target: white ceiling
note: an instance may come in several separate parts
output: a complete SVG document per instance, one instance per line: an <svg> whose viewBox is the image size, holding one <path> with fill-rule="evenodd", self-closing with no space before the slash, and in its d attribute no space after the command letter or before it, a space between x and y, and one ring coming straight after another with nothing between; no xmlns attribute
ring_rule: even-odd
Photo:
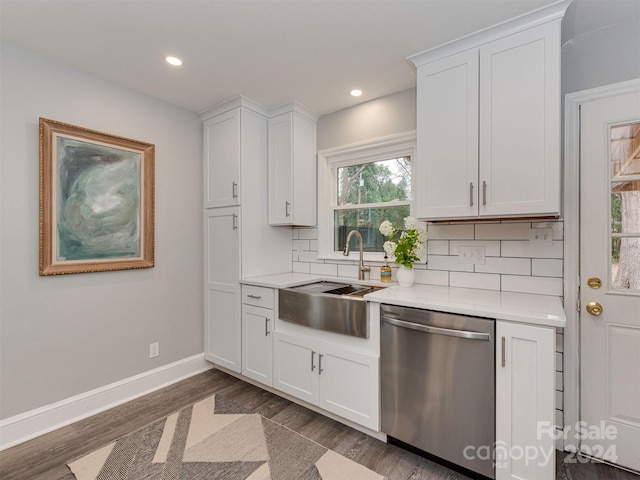
<svg viewBox="0 0 640 480"><path fill-rule="evenodd" d="M200 112L240 93L269 108L295 99L320 115L415 86L415 75L405 57L550 3L555 0L261 0L0 0L0 30L2 40L39 53L58 61L188 109ZM630 15L640 16L640 0L577 0L568 29L572 36L622 21ZM185 66L178 68L167 66L162 59L169 53L182 58ZM365 93L357 100L348 92L357 86Z"/></svg>

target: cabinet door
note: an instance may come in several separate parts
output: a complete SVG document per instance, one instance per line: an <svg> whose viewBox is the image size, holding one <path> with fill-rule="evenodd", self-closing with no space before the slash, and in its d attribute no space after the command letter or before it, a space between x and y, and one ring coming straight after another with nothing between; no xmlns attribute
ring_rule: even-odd
<svg viewBox="0 0 640 480"><path fill-rule="evenodd" d="M206 359L236 372L241 373L241 330L239 268L240 264L239 249L239 208L223 208L219 209L205 210L205 295L206 299L205 312L205 355Z"/></svg>
<svg viewBox="0 0 640 480"><path fill-rule="evenodd" d="M487 44L480 48L480 212L480 216L560 214L560 23L557 21L524 31Z"/></svg>
<svg viewBox="0 0 640 480"><path fill-rule="evenodd" d="M319 358L318 370L320 382L319 393L320 391L319 406L329 411L377 431L379 427L379 397L378 358L376 357L347 350L327 344L322 344Z"/></svg>
<svg viewBox="0 0 640 480"><path fill-rule="evenodd" d="M496 327L497 346L496 359L496 445L501 447L497 449L496 468L496 476L497 480L508 479L555 479L555 447L553 437L554 416L555 332L553 328L531 326L505 322L497 322ZM534 456L533 460L526 455L515 455L519 452L524 452Z"/></svg>
<svg viewBox="0 0 640 480"><path fill-rule="evenodd" d="M242 369L243 375L270 386L272 385L273 355L273 347L272 334L274 314L273 310L249 305L242 305L242 350L243 354Z"/></svg>
<svg viewBox="0 0 640 480"><path fill-rule="evenodd" d="M471 217L478 215L478 52L474 49L419 67L417 75L417 157L416 168L417 216L426 219Z"/></svg>
<svg viewBox="0 0 640 480"><path fill-rule="evenodd" d="M318 343L308 338L278 332L274 332L274 372L273 387L307 402L317 405L318 399Z"/></svg>
<svg viewBox="0 0 640 480"><path fill-rule="evenodd" d="M206 208L240 205L240 187L239 183L240 173L240 109L238 108L204 121L204 203Z"/></svg>
<svg viewBox="0 0 640 480"><path fill-rule="evenodd" d="M269 224L280 225L293 223L293 197L292 193L293 177L293 113L285 113L269 120L269 152L268 159L269 199L268 206Z"/></svg>

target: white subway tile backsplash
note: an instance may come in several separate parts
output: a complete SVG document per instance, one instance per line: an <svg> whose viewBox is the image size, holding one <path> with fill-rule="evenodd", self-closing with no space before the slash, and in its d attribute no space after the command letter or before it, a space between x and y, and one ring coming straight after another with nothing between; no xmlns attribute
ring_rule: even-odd
<svg viewBox="0 0 640 480"><path fill-rule="evenodd" d="M503 223L499 224L475 224L475 238L478 240L529 240L530 236L531 223Z"/></svg>
<svg viewBox="0 0 640 480"><path fill-rule="evenodd" d="M485 246L485 256L500 257L500 241L483 241L473 240L475 241L467 240L457 240L455 241L450 241L450 255L459 255L459 247L462 246L474 246L472 247Z"/></svg>
<svg viewBox="0 0 640 480"><path fill-rule="evenodd" d="M303 251L308 251L312 249L310 249L309 240L293 240L292 247L294 252L297 252L298 250Z"/></svg>
<svg viewBox="0 0 640 480"><path fill-rule="evenodd" d="M547 247L537 246L531 246L529 240L525 241L501 241L501 255L505 257L517 257L540 258L552 258L563 259L563 241L552 241L552 246Z"/></svg>
<svg viewBox="0 0 640 480"><path fill-rule="evenodd" d="M337 271L338 276L345 277L350 277L357 278L358 276L358 271L359 267L356 265L345 265L339 264L341 265L337 265Z"/></svg>
<svg viewBox="0 0 640 480"><path fill-rule="evenodd" d="M308 273L315 274L326 275L337 276L338 269L338 265L334 264L316 263L310 263L310 272Z"/></svg>
<svg viewBox="0 0 640 480"><path fill-rule="evenodd" d="M303 253L299 255L298 256L298 261L304 262L315 263L324 263L322 259L318 259L318 255L317 252L313 251L303 251Z"/></svg>
<svg viewBox="0 0 640 480"><path fill-rule="evenodd" d="M318 240L309 240L309 250L313 251L317 251L318 249Z"/></svg>
<svg viewBox="0 0 640 480"><path fill-rule="evenodd" d="M563 373L561 372L556 371L555 374L555 390L562 391L563 391Z"/></svg>
<svg viewBox="0 0 640 480"><path fill-rule="evenodd" d="M449 241L445 240L430 240L430 238L427 242L427 253L430 255L449 255Z"/></svg>
<svg viewBox="0 0 640 480"><path fill-rule="evenodd" d="M518 275L531 275L531 260L527 258L516 258L494 257L485 257L485 264L479 264L475 265L475 272L482 273L492 273Z"/></svg>
<svg viewBox="0 0 640 480"><path fill-rule="evenodd" d="M433 240L452 240L461 239L474 240L474 225L472 224L453 225L447 224L428 224L428 239Z"/></svg>
<svg viewBox="0 0 640 480"><path fill-rule="evenodd" d="M431 270L416 270L416 283L449 286L449 271ZM395 275L394 278L395 281Z"/></svg>
<svg viewBox="0 0 640 480"><path fill-rule="evenodd" d="M559 277L559 278L563 276L563 261L560 259L541 259L533 258L532 261L532 269L531 274L535 276L554 277Z"/></svg>
<svg viewBox="0 0 640 480"><path fill-rule="evenodd" d="M454 271L473 272L473 264L461 264L458 256L450 256L432 255L428 255L428 261L427 266L429 270L443 270Z"/></svg>
<svg viewBox="0 0 640 480"><path fill-rule="evenodd" d="M563 354L559 352L556 352L555 365L555 371L563 371Z"/></svg>
<svg viewBox="0 0 640 480"><path fill-rule="evenodd" d="M564 337L563 333L557 332L556 335L556 352L563 352L564 344Z"/></svg>
<svg viewBox="0 0 640 480"><path fill-rule="evenodd" d="M310 273L310 265L309 263L299 262L295 262L294 260L292 267L292 271L298 273L306 273L306 274Z"/></svg>
<svg viewBox="0 0 640 480"><path fill-rule="evenodd" d="M482 289L493 290L500 290L500 275L477 273L455 272L449 272L450 287L458 287Z"/></svg>
<svg viewBox="0 0 640 480"><path fill-rule="evenodd" d="M300 228L299 231L299 239L316 240L318 239L318 229L314 227L312 228Z"/></svg>
<svg viewBox="0 0 640 480"><path fill-rule="evenodd" d="M526 293L562 296L563 290L562 279L558 278L525 276L502 275L502 290L506 291Z"/></svg>

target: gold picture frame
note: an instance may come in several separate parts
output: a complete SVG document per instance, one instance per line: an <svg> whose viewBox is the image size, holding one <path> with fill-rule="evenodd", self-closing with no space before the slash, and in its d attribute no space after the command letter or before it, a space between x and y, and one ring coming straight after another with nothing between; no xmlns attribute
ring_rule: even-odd
<svg viewBox="0 0 640 480"><path fill-rule="evenodd" d="M147 268L154 267L154 192L155 145L44 118L39 118L40 155L39 204L39 272L40 276Z"/></svg>

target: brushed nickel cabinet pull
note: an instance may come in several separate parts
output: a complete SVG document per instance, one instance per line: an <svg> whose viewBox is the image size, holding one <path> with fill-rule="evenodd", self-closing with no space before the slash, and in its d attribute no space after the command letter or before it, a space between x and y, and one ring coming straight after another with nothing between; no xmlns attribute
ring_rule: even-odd
<svg viewBox="0 0 640 480"><path fill-rule="evenodd" d="M256 299L260 299L261 297L260 295L248 294L247 293L247 297L250 298Z"/></svg>
<svg viewBox="0 0 640 480"><path fill-rule="evenodd" d="M323 372L322 363L322 359L324 355L323 354L319 354L319 375Z"/></svg>
<svg viewBox="0 0 640 480"><path fill-rule="evenodd" d="M502 356L501 361L501 366L504 367L505 367L506 363L506 354L505 356L506 350L506 340L504 336L502 336L501 339L501 352Z"/></svg>
<svg viewBox="0 0 640 480"><path fill-rule="evenodd" d="M237 188L238 184L234 181L232 181L232 196L233 198L237 198Z"/></svg>
<svg viewBox="0 0 640 480"><path fill-rule="evenodd" d="M314 363L314 356L316 352L312 350L311 353L311 371L313 372L316 367Z"/></svg>
<svg viewBox="0 0 640 480"><path fill-rule="evenodd" d="M474 183L470 182L470 206L472 206L474 205L473 200L473 184Z"/></svg>
<svg viewBox="0 0 640 480"><path fill-rule="evenodd" d="M486 181L483 181L483 206L486 205L486 185L487 187Z"/></svg>
<svg viewBox="0 0 640 480"><path fill-rule="evenodd" d="M236 214L232 214L233 226L233 230L237 230L238 229L237 220L237 216Z"/></svg>
<svg viewBox="0 0 640 480"><path fill-rule="evenodd" d="M265 317L265 336L268 336L270 332L268 328L268 322L271 320L267 317Z"/></svg>
<svg viewBox="0 0 640 480"><path fill-rule="evenodd" d="M289 207L290 209L290 203L289 201L285 201L285 215L286 217L290 216Z"/></svg>

